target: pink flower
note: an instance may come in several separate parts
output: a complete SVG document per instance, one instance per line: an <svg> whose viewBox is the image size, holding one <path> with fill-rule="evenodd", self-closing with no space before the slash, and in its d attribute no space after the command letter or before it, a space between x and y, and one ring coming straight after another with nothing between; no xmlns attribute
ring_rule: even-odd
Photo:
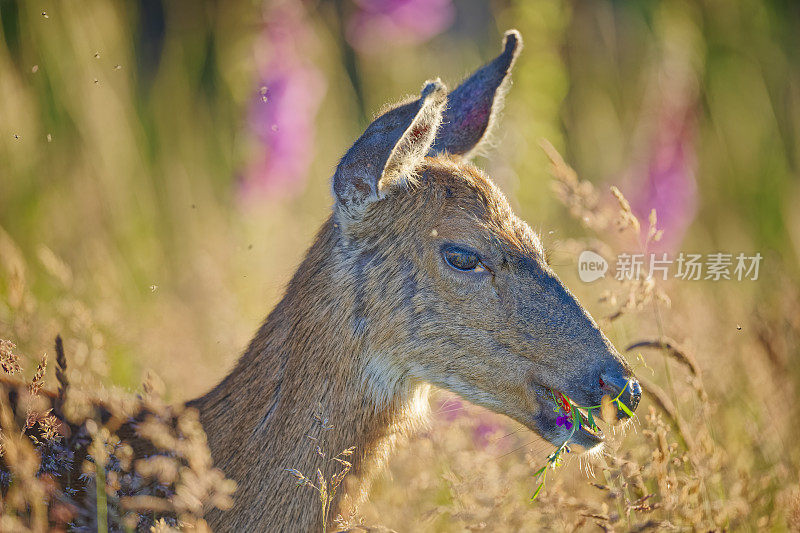
<svg viewBox="0 0 800 533"><path fill-rule="evenodd" d="M484 415L479 417L478 421L473 430L473 440L477 446L484 447L488 445L492 442L491 437L500 431L503 427L494 415Z"/></svg>
<svg viewBox="0 0 800 533"><path fill-rule="evenodd" d="M363 53L373 53L383 48L387 43L408 45L423 42L441 32L452 24L455 16L455 9L451 0L355 0L359 7L347 23L347 40L356 49Z"/></svg>
<svg viewBox="0 0 800 533"><path fill-rule="evenodd" d="M249 110L249 129L259 142L256 157L246 168L240 187L240 195L247 199L255 197L294 194L303 187L313 157L315 118L326 89L325 79L320 71L307 58L308 50L313 42L313 34L309 31L301 2L278 2L267 10L265 24L256 49L259 78Z"/></svg>
<svg viewBox="0 0 800 533"><path fill-rule="evenodd" d="M639 182L632 184L630 197L632 210L643 223L642 232L648 232L647 220L652 209L656 210L659 229L664 229L663 240L649 244L650 251L673 251L679 245L696 214L697 200L695 130L695 117L697 102L697 82L690 66L677 58L667 58L664 62L650 100L645 107L653 110L644 130L650 132L640 156L642 162L631 169L631 176Z"/></svg>
<svg viewBox="0 0 800 533"><path fill-rule="evenodd" d="M695 215L697 206L697 186L695 178L695 149L693 141L693 122L690 116L690 110L684 109L682 114L675 116L663 116L657 125L658 129L651 143L643 181L632 196L632 210L643 222L643 231L647 231L646 222L652 209L656 209L659 229L664 229L663 242L651 243L651 250L672 250L678 246Z"/></svg>
<svg viewBox="0 0 800 533"><path fill-rule="evenodd" d="M438 407L435 412L441 416L445 421L452 422L461 416L464 411L464 405L461 400L453 397L444 400Z"/></svg>

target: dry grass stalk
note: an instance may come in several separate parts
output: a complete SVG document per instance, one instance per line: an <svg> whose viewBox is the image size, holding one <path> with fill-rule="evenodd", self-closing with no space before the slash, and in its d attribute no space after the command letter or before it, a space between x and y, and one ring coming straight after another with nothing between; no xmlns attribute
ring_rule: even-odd
<svg viewBox="0 0 800 533"><path fill-rule="evenodd" d="M0 369L3 373L11 375L15 374L21 371L21 367L19 361L19 356L13 353L15 347L14 343L8 340L0 339Z"/></svg>
<svg viewBox="0 0 800 533"><path fill-rule="evenodd" d="M336 495L346 477L352 469L352 463L346 459L351 457L356 450L355 446L350 447L329 458L323 448L321 444L314 444L316 454L324 459L323 467L316 470L314 480L308 477L295 468L287 468L286 472L297 480L297 487L309 487L318 492L322 519L322 530L326 532L333 521L337 530L348 529L352 522L353 516L347 521L339 514L331 520L332 507L336 499ZM316 436L308 436L313 443L323 443L325 432L334 427L320 409L314 416L316 430ZM330 474L323 473L323 469Z"/></svg>
<svg viewBox="0 0 800 533"><path fill-rule="evenodd" d="M638 348L650 348L664 350L666 354L685 366L689 369L693 376L700 376L700 370L696 360L693 356L679 346L674 340L667 338L659 339L647 339L634 342L627 347L625 351L629 352Z"/></svg>
<svg viewBox="0 0 800 533"><path fill-rule="evenodd" d="M9 382L0 383L5 389L0 396L0 421L2 429L2 463L0 469L3 516L0 520L0 530L42 531L47 527L89 527L98 531L123 528L176 528L205 531L209 529L201 517L212 508L230 508L235 484L214 467L195 409L170 410L151 393L147 399L127 398L117 392L104 403L102 409L91 403L76 411L69 403L86 400L43 395L42 384L48 367L43 357L31 382L23 387L27 395L16 406L6 403ZM136 427L137 446L151 446L147 457L134 461L135 454L128 442L131 417L145 409L145 403L154 409ZM63 344L59 340L56 347L61 394L69 392ZM53 408L43 408L50 404L66 406L72 417L55 416ZM79 476L71 475L73 459L78 460ZM19 426L15 409L26 411ZM93 416L75 419L75 413L88 412Z"/></svg>
<svg viewBox="0 0 800 533"><path fill-rule="evenodd" d="M640 377L640 381L643 387L643 391L654 403L670 420L674 425L684 445L691 451L696 449L690 432L682 418L679 414L674 404L666 393L657 385L645 377Z"/></svg>

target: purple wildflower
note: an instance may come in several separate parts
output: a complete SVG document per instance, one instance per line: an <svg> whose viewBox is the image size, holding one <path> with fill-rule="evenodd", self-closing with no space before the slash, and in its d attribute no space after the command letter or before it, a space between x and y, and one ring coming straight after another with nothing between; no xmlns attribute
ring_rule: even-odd
<svg viewBox="0 0 800 533"><path fill-rule="evenodd" d="M632 210L643 221L647 220L651 210L656 209L659 229L664 229L664 238L659 242L651 243L650 251L672 251L679 245L695 216L697 209L695 122L697 101L694 78L683 69L670 67L663 78L672 80L658 87L652 107L655 111L651 116L650 134L643 152L643 161L631 169L632 176L642 176L641 181L633 185L630 197ZM646 221L641 231L648 232Z"/></svg>
<svg viewBox="0 0 800 533"><path fill-rule="evenodd" d="M570 430L572 429L573 423L570 416L565 414L563 414L556 417L556 425L565 427L565 429Z"/></svg>
<svg viewBox="0 0 800 533"><path fill-rule="evenodd" d="M464 403L454 396L452 397L447 397L438 404L435 410L436 414L448 422L453 422L463 414L464 410Z"/></svg>
<svg viewBox="0 0 800 533"><path fill-rule="evenodd" d="M312 157L316 114L326 89L325 77L307 58L309 49L314 43L313 33L309 30L302 4L293 2L279 2L267 10L263 31L256 46L256 59L259 76L249 111L249 129L259 142L259 153L247 168L239 193L247 200L255 196L296 193L304 183Z"/></svg>
<svg viewBox="0 0 800 533"><path fill-rule="evenodd" d="M502 425L495 415L487 413L480 416L473 430L473 442L479 447L485 447L492 442L492 436L502 430Z"/></svg>
<svg viewBox="0 0 800 533"><path fill-rule="evenodd" d="M455 9L451 0L355 0L359 7L349 20L347 30L347 40L356 49L363 53L373 53L385 48L387 43L411 45L426 41L450 26L455 17Z"/></svg>
<svg viewBox="0 0 800 533"><path fill-rule="evenodd" d="M678 122L674 119L668 119L667 123L658 124L661 129L652 144L644 182L632 199L632 209L641 220L646 220L651 210L656 209L659 229L665 229L663 243L653 243L652 249L671 250L679 244L695 215L697 187L695 179L695 153L692 141L692 126L682 121Z"/></svg>

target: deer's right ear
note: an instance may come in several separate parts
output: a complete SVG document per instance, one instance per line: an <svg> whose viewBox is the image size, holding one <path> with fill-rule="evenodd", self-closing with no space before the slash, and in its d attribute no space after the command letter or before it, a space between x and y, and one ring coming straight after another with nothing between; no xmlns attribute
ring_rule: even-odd
<svg viewBox="0 0 800 533"><path fill-rule="evenodd" d="M438 136L431 150L430 155L446 152L471 157L492 128L502 105L503 97L510 76L511 70L522 48L522 39L518 30L510 30L505 33L502 52L493 60L479 69L448 95L448 107Z"/></svg>
<svg viewBox="0 0 800 533"><path fill-rule="evenodd" d="M369 204L386 196L391 188L404 185L428 152L435 138L447 100L446 87L438 80L426 82L418 99L390 110L376 119L341 159L333 178L333 189L338 211L348 219L355 220L360 219Z"/></svg>

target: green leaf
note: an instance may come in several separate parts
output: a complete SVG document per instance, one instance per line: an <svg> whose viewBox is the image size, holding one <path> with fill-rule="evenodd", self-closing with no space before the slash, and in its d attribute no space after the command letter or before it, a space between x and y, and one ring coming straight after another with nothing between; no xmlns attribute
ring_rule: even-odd
<svg viewBox="0 0 800 533"><path fill-rule="evenodd" d="M594 430L595 429L597 429L597 425L595 423L591 408L590 407L587 411L587 415L589 427Z"/></svg>
<svg viewBox="0 0 800 533"><path fill-rule="evenodd" d="M551 464L551 468L555 469L557 467L561 465L561 460L562 458L561 451L565 448L561 447L563 448L559 448L559 453L553 457L553 458L550 464Z"/></svg>
<svg viewBox="0 0 800 533"><path fill-rule="evenodd" d="M544 483L540 483L533 494L531 498L531 501L533 501L537 498L544 487Z"/></svg>
<svg viewBox="0 0 800 533"><path fill-rule="evenodd" d="M576 431L580 428L581 424L581 418L577 408L573 408L571 412L574 425L575 425L575 429Z"/></svg>
<svg viewBox="0 0 800 533"><path fill-rule="evenodd" d="M622 402L618 400L617 399L617 404L619 408L629 416L632 417L634 416L633 412Z"/></svg>

